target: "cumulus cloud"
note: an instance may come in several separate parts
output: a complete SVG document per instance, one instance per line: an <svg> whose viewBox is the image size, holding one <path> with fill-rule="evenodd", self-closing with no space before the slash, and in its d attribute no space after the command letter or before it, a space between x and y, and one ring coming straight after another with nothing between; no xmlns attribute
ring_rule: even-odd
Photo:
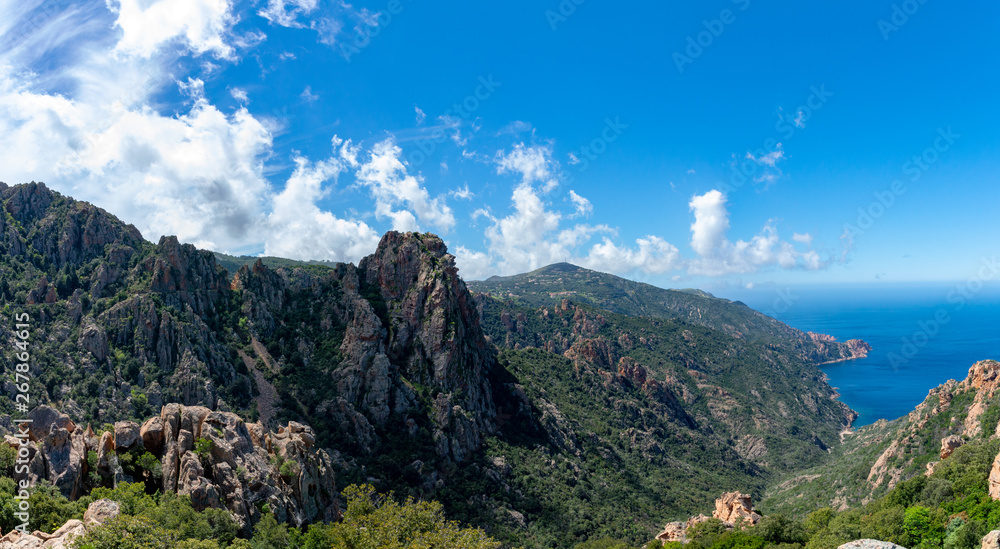
<svg viewBox="0 0 1000 549"><path fill-rule="evenodd" d="M593 245L581 263L582 266L596 270L621 274L638 271L653 274L661 274L677 270L684 267L685 262L680 253L679 249L660 237L650 235L643 238L637 239L635 248L618 246L608 238L604 238L601 243Z"/></svg>
<svg viewBox="0 0 1000 549"><path fill-rule="evenodd" d="M434 226L445 231L450 230L455 224L455 217L442 196L431 198L429 192L422 186L423 178L408 174L406 165L401 158L402 151L391 138L374 145L367 162L358 169L356 176L358 184L368 189L376 203L376 219L390 219L394 230L405 231L415 231L420 229L418 222Z"/></svg>
<svg viewBox="0 0 1000 549"><path fill-rule="evenodd" d="M575 207L577 216L588 216L593 210L593 205L589 200L581 196L571 189L569 192L569 198Z"/></svg>
<svg viewBox="0 0 1000 549"><path fill-rule="evenodd" d="M116 47L116 52L149 58L166 44L178 41L197 54L210 53L217 57L228 59L234 57L234 48L227 42L231 29L237 19L232 12L233 6L231 0L160 0L156 1L130 0L108 0L108 6L117 16L115 26L121 29L122 35Z"/></svg>
<svg viewBox="0 0 1000 549"><path fill-rule="evenodd" d="M517 145L510 151L499 151L494 158L498 174L514 174L521 179L511 193L511 213L497 218L484 208L477 209L472 215L473 220L486 219L490 224L485 230L487 252L460 247L456 251L457 261L465 276L472 278L529 271L549 264L566 261L587 267L622 274L637 271L662 274L680 266L679 251L661 238L650 236L636 240L635 247L617 245L611 238L615 232L610 226L579 223L572 225L564 223L572 218L590 213L594 207L589 200L570 189L567 200L573 205L573 212L558 211L548 197L559 184L555 176L559 169L558 163L553 160L551 146L529 146L522 143ZM605 235L600 242L585 248L596 236Z"/></svg>
<svg viewBox="0 0 1000 549"><path fill-rule="evenodd" d="M511 173L519 174L524 184L530 185L536 182L542 183L545 190L550 191L559 185L553 173L558 167L552 158L552 148L548 146L527 146L523 143L518 143L510 152L504 151L498 151L495 160L498 174Z"/></svg>
<svg viewBox="0 0 1000 549"><path fill-rule="evenodd" d="M691 227L692 236L691 245L698 257L688 262L688 274L715 276L734 273L751 273L768 267L777 266L784 269L801 269L816 270L826 265L815 251L800 252L790 243L781 240L773 223L769 221L760 232L748 241L731 242L726 236L730 227L725 195L715 189L702 195L693 196L688 206L696 218ZM797 235L796 241L801 242L809 235Z"/></svg>
<svg viewBox="0 0 1000 549"><path fill-rule="evenodd" d="M155 241L162 234L175 234L183 241L211 249L236 252L266 250L303 258L356 260L374 249L375 232L361 222L339 219L316 205L323 195L321 185L357 163L357 148L342 145L332 159L314 163L302 158L295 158L296 169L282 192L276 194L265 174L264 162L272 153L272 136L268 128L243 106L225 113L206 99L202 79L172 77L169 56L116 55L116 47L128 44L133 4L116 4L117 12L81 12L74 7L39 18L39 11L9 4L0 6L0 40L12 46L0 53L0 178L10 183L42 180L56 190L93 203L136 225L147 238ZM17 68L38 65L38 56L48 50L31 48L36 35L50 36L54 48L66 37L78 39L70 53L57 57L62 64L40 63L48 72L31 72ZM152 106L152 100L169 86L176 86L187 98L187 105L164 114ZM116 19L126 28L124 43L106 33L76 34L65 32L68 21L87 21L90 29L109 28ZM245 103L245 91L234 87L229 94ZM20 32L26 25L22 18L33 18L33 33ZM144 11L155 9L157 4L143 6ZM49 90L57 85L61 93Z"/></svg>
<svg viewBox="0 0 1000 549"><path fill-rule="evenodd" d="M265 254L303 260L323 259L338 261L354 261L374 251L380 238L375 230L363 222L342 219L316 205L330 191L322 186L329 181L336 183L338 177L349 168L357 167L358 148L335 137L332 142L335 152L328 160L312 163L302 156L295 159L296 166L283 191L274 198L273 209L268 218L267 223L270 229L265 246Z"/></svg>

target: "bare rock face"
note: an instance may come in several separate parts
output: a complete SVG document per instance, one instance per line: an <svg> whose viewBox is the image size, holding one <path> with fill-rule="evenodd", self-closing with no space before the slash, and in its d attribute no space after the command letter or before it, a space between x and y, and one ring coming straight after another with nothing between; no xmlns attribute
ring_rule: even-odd
<svg viewBox="0 0 1000 549"><path fill-rule="evenodd" d="M989 495L995 500L1000 500L1000 454L998 454L993 463L991 469L988 479L988 483Z"/></svg>
<svg viewBox="0 0 1000 549"><path fill-rule="evenodd" d="M368 285L377 287L388 305L391 328L386 347L387 358L399 357L398 372L410 381L430 386L447 395L453 408L447 423L436 423L434 437L448 437L451 456L457 460L481 446L482 434L495 432L495 405L487 376L495 363L480 326L480 317L471 294L459 276L454 257L448 253L442 240L434 235L390 232L383 237L375 253L361 261L360 268ZM404 391L399 391L403 400L414 400Z"/></svg>
<svg viewBox="0 0 1000 549"><path fill-rule="evenodd" d="M730 525L734 524L741 518L745 524L752 525L756 525L762 517L754 511L750 496L738 492L724 493L720 498L716 500L715 510L712 517L717 518Z"/></svg>
<svg viewBox="0 0 1000 549"><path fill-rule="evenodd" d="M266 503L281 523L287 521L297 526L318 521L335 520L339 515L333 460L326 451L316 448L316 435L310 426L293 421L273 434L259 424L247 424L236 414L168 403L158 416L147 420L140 426L133 422L118 422L114 432L95 437L92 431L77 428L63 415L47 406L32 412L39 428L49 425L48 433L41 439L41 451L29 446L29 479L36 482L46 478L71 499L79 499L87 465L86 454L93 450L98 456L98 472L105 479L116 478L117 453L141 446L160 460L163 474L162 490L189 496L198 511L209 507L229 509L247 536L261 517L260 509ZM87 516L107 517L106 506L99 501L91 505ZM3 443L13 446L20 445L17 439L9 436ZM84 522L89 527L91 522L86 516Z"/></svg>
<svg viewBox="0 0 1000 549"><path fill-rule="evenodd" d="M112 500L106 499L101 499L95 501L89 505L87 511L85 512L83 522L85 526L90 527L102 524L108 520L117 516L120 514L120 507L118 503Z"/></svg>
<svg viewBox="0 0 1000 549"><path fill-rule="evenodd" d="M85 317L79 338L79 345L91 353L98 361L103 363L107 359L109 351L107 335L105 331L95 323L92 317Z"/></svg>
<svg viewBox="0 0 1000 549"><path fill-rule="evenodd" d="M155 455L159 455L163 447L164 439L163 423L160 417L152 417L145 421L140 429L140 436L144 447Z"/></svg>
<svg viewBox="0 0 1000 549"><path fill-rule="evenodd" d="M890 542L868 539L862 539L843 544L837 549L905 549L905 548Z"/></svg>
<svg viewBox="0 0 1000 549"><path fill-rule="evenodd" d="M685 522L671 522L666 525L664 529L655 539L659 540L665 543L670 542L686 542L686 532L687 526Z"/></svg>
<svg viewBox="0 0 1000 549"><path fill-rule="evenodd" d="M752 502L750 496L737 492L724 493L716 502L712 517L707 516L703 514L691 517L685 522L672 522L667 524L664 529L655 539L665 543L670 542L687 542L686 532L691 528L712 518L718 519L730 530L734 529L737 522L741 522L745 526L754 526L763 518L753 510Z"/></svg>
<svg viewBox="0 0 1000 549"><path fill-rule="evenodd" d="M163 236L158 243L159 255L148 259L145 266L153 273L151 287L152 291L162 293L168 304L173 304L183 308L186 304L198 315L204 318L214 313L216 305L224 296L229 287L227 272L217 264L214 255L210 252L198 250L190 244L181 245L175 236Z"/></svg>
<svg viewBox="0 0 1000 549"><path fill-rule="evenodd" d="M864 341L859 339L850 339L845 342L846 345L851 354L851 358L857 359L858 358L865 358L872 349L871 345Z"/></svg>
<svg viewBox="0 0 1000 549"><path fill-rule="evenodd" d="M395 414L405 420L424 419L441 457L460 462L481 446L484 436L496 432L496 409L489 377L497 358L484 337L477 308L442 240L431 234L389 232L382 239L375 253L361 261L358 267L339 265L323 276L315 276L298 269L271 270L260 263L238 270L231 286L242 294L242 311L261 340L267 339L280 322L278 316L291 294L302 300L314 300L311 310L322 330L341 326L340 362L332 366L328 376L335 388L328 399L317 404L316 414L329 419L326 425L344 443L369 451L379 442L376 432ZM433 402L421 402L415 391L419 385L437 396ZM296 348L306 362L314 352L305 341Z"/></svg>
<svg viewBox="0 0 1000 549"><path fill-rule="evenodd" d="M993 530L985 535L982 539L981 545L981 549L1000 549L1000 530Z"/></svg>
<svg viewBox="0 0 1000 549"><path fill-rule="evenodd" d="M964 445L965 441L959 435L952 435L942 439L941 442L940 458L945 459L951 455L956 449Z"/></svg>
<svg viewBox="0 0 1000 549"><path fill-rule="evenodd" d="M121 421L114 424L114 438L116 451L124 451L142 443L142 439L140 435L140 426L134 422L128 421Z"/></svg>
<svg viewBox="0 0 1000 549"><path fill-rule="evenodd" d="M68 432L73 432L76 428L70 417L47 405L44 405L36 407L29 412L28 417L33 422L29 426L29 435L32 441L39 441L44 439L50 432L53 428L58 429L64 429Z"/></svg>

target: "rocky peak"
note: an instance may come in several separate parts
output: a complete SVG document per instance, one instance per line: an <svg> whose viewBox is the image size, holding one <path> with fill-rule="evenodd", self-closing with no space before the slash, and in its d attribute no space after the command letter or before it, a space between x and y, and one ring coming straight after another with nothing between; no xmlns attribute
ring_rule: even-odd
<svg viewBox="0 0 1000 549"><path fill-rule="evenodd" d="M434 234L406 233L391 231L383 236L374 254L362 259L359 266L364 273L368 284L379 288L383 297L388 300L401 300L413 286L419 283L422 275L426 280L428 274L438 270L457 279L457 270L454 257L447 253L446 244Z"/></svg>
<svg viewBox="0 0 1000 549"><path fill-rule="evenodd" d="M230 286L227 272L218 264L214 255L210 252L200 250L189 244L180 244L176 236L163 236L157 246L157 254L145 261L143 268L152 272L151 291L164 294L167 303L177 305L188 304L200 317L214 312L216 303L224 297Z"/></svg>
<svg viewBox="0 0 1000 549"><path fill-rule="evenodd" d="M488 376L496 360L485 339L473 297L460 277L453 257L439 237L431 234L389 232L382 239L375 253L360 261L361 276L369 288L377 291L386 304L391 325L386 327L389 337L386 343L387 357L406 379L441 390L434 401L435 439L439 441L438 451L458 459L481 445L483 434L494 432L495 405Z"/></svg>
<svg viewBox="0 0 1000 549"><path fill-rule="evenodd" d="M4 188L1 195L5 202L5 207L14 219L23 225L27 225L44 216L49 206L55 198L55 194L42 183L33 182L28 184L18 185Z"/></svg>

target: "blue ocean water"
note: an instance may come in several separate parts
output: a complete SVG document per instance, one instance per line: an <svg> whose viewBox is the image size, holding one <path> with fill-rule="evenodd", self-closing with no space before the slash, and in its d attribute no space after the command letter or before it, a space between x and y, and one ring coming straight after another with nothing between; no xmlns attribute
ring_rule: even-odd
<svg viewBox="0 0 1000 549"><path fill-rule="evenodd" d="M1000 359L1000 289L953 284L944 286L907 286L887 288L861 287L817 287L759 291L737 297L748 305L798 329L834 335L840 342L855 338L867 341L873 348L868 358L822 366L843 402L861 414L854 426L866 425L882 418L895 419L908 413L925 398L929 390L950 379L964 380L972 363L985 359Z"/></svg>

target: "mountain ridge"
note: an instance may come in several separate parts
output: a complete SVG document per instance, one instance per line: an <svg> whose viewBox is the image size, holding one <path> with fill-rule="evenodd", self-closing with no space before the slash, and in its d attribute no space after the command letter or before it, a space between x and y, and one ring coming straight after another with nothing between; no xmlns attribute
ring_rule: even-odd
<svg viewBox="0 0 1000 549"><path fill-rule="evenodd" d="M596 535L626 532L630 540L650 539L667 519L679 518L733 488L761 496L771 478L825 454L852 417L815 366L816 359L840 354L841 345L783 337L778 321L760 319L743 306L694 293L674 292L682 302L702 305L695 315L676 315L661 304L662 317L614 313L579 297L582 284L569 280L572 298L528 292L500 299L472 291L478 283L465 284L441 238L428 234L387 232L375 252L358 263L325 265L291 262L270 268L262 258L229 273L214 254L165 236L153 244L105 211L32 184L1 188L0 247L0 300L6 308L30 308L35 342L31 388L40 404L53 404L78 424L103 425L112 432L119 422L143 420L170 403L236 415L248 424L264 418L267 430L293 423L310 426L317 448L328 451L338 490L349 483L374 483L379 489L441 501L451 516L482 527L509 545L564 548ZM203 488L215 484L215 461L200 458L185 442L175 459L154 451L152 458L169 471L186 459L195 473L194 455L205 469ZM82 492L126 478L117 474L82 478ZM752 338L728 321L711 321L722 312L761 331ZM0 428L12 431L12 402L0 400ZM75 471L95 471L76 452ZM594 278L593 272L562 266L567 272ZM3 357L3 372L13 371L8 355ZM63 478L47 469L38 478ZM12 332L0 325L0 337L11 339ZM10 397L15 389L7 382L0 388ZM592 285L598 297L608 286Z"/></svg>

